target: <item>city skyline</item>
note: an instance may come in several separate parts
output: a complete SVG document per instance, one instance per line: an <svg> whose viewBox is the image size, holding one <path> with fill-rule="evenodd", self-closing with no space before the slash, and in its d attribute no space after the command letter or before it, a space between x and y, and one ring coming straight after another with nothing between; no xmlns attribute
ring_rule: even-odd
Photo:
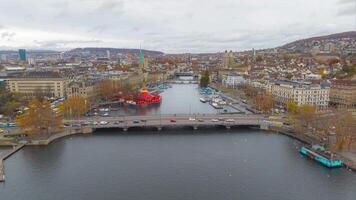
<svg viewBox="0 0 356 200"><path fill-rule="evenodd" d="M219 2L214 0L207 2L197 1L163 2L159 1L145 2L140 0L132 1L120 0L122 1L106 0L99 3L89 0L71 2L59 0L55 1L45 1L40 4L29 0L26 5L16 0L3 2L0 11L0 49L4 50L21 48L32 49L67 50L78 47L103 47L138 48L141 43L143 48L162 51L168 53L203 53L220 52L226 49L240 51L251 49L272 48L297 40L315 36L355 30L355 2L351 0L335 0L326 2L317 0L312 2L303 0L295 2L288 2L275 0L265 3L244 0Z"/></svg>

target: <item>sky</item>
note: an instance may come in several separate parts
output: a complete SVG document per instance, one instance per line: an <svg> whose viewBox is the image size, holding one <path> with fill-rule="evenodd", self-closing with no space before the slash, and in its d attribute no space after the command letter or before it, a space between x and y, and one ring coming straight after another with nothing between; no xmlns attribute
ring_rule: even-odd
<svg viewBox="0 0 356 200"><path fill-rule="evenodd" d="M39 0L0 0L0 50L21 48L32 49L66 50L78 47L98 47L137 48L141 45L143 49L157 50L169 53L197 53L220 52L226 50L240 51L254 48L256 49L276 47L295 40L309 37L356 30L356 0Z"/></svg>

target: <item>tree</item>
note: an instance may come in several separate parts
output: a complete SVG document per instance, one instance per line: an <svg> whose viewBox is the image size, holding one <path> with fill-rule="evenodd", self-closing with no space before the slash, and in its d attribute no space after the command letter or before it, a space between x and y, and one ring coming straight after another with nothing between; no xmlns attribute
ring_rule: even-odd
<svg viewBox="0 0 356 200"><path fill-rule="evenodd" d="M28 134L36 134L45 133L49 134L50 133L58 130L62 125L62 118L54 112L52 110L50 104L47 100L42 100L34 99L29 102L28 109L22 114L16 117L16 121L21 128Z"/></svg>
<svg viewBox="0 0 356 200"><path fill-rule="evenodd" d="M263 111L263 112L267 112L271 111L271 110L273 106L273 99L271 94L269 93L259 93L254 99L254 104L257 109Z"/></svg>
<svg viewBox="0 0 356 200"><path fill-rule="evenodd" d="M75 116L79 116L87 112L88 110L88 104L87 100L83 97L79 96L72 96L70 97L60 105L59 110L66 116L71 116L69 117Z"/></svg>
<svg viewBox="0 0 356 200"><path fill-rule="evenodd" d="M298 106L294 101L287 101L286 104L286 108L289 114L295 114L297 112Z"/></svg>
<svg viewBox="0 0 356 200"><path fill-rule="evenodd" d="M210 74L208 70L205 70L202 75L200 81L200 86L203 87L207 87L209 85L210 81Z"/></svg>
<svg viewBox="0 0 356 200"><path fill-rule="evenodd" d="M332 124L334 125L334 129L337 138L336 143L333 148L336 150L341 150L346 148L350 148L351 143L355 138L356 140L355 126L356 122L353 118L352 114L350 111L340 110L335 112L335 116L333 116L333 120Z"/></svg>

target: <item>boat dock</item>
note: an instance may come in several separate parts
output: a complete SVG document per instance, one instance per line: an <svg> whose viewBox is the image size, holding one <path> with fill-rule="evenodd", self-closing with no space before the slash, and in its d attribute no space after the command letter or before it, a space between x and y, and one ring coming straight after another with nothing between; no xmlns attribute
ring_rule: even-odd
<svg viewBox="0 0 356 200"><path fill-rule="evenodd" d="M8 158L16 152L18 151L26 145L24 144L20 144L18 145L12 149L7 151L4 155L0 157L0 182L4 182L5 180L4 166L3 161Z"/></svg>

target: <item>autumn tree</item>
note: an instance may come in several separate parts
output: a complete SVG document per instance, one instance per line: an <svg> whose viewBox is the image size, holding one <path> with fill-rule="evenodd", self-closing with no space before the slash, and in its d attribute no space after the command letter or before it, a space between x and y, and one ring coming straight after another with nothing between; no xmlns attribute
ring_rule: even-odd
<svg viewBox="0 0 356 200"><path fill-rule="evenodd" d="M28 110L27 110L21 115L17 116L16 121L19 126L28 134L37 134L44 133L48 134L57 131L62 125L62 118L54 112L52 110L50 104L47 100L42 100L34 99L29 102L28 106Z"/></svg>
<svg viewBox="0 0 356 200"><path fill-rule="evenodd" d="M347 148L349 149L352 141L356 139L356 132L355 128L356 122L352 115L353 114L349 111L343 110L338 110L333 117L332 125L333 123L335 133L337 138L336 143L334 147L335 150L341 150Z"/></svg>
<svg viewBox="0 0 356 200"><path fill-rule="evenodd" d="M70 97L60 105L59 106L59 110L66 116L71 116L69 117L75 116L79 116L87 112L88 110L88 103L86 98L79 96L72 96Z"/></svg>
<svg viewBox="0 0 356 200"><path fill-rule="evenodd" d="M273 99L271 94L269 93L259 93L254 99L254 104L257 109L262 111L266 113L267 112L271 111L271 110L273 107Z"/></svg>
<svg viewBox="0 0 356 200"><path fill-rule="evenodd" d="M290 100L291 101L287 101L286 104L286 108L289 114L295 114L297 112L298 106L294 101Z"/></svg>

